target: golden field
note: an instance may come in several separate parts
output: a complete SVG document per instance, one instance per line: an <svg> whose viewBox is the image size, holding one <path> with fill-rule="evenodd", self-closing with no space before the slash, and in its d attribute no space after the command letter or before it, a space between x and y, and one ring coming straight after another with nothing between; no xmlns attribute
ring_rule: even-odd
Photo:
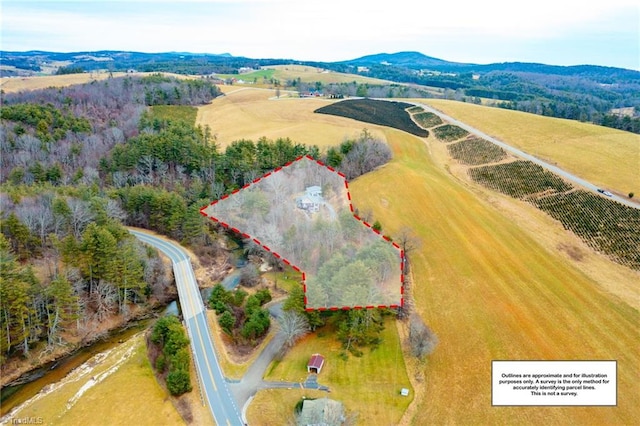
<svg viewBox="0 0 640 426"><path fill-rule="evenodd" d="M428 146L418 138L393 130L387 130L387 140L394 150L395 160L379 170L357 179L349 185L355 206L372 209L375 218L383 224L384 230L392 235L403 225L411 226L423 242L421 249L411 255L413 284L410 291L416 301L416 309L439 337L440 343L424 370L426 399L420 401L412 424L632 424L640 406L640 354L638 350L640 316L637 310L618 297L604 291L602 286L556 252L555 247L545 247L522 229L523 223L518 223L505 215L479 192L451 176L433 160ZM565 360L596 359L618 360L618 407L491 407L491 359ZM638 274L629 271L624 277L638 282ZM638 298L638 289L630 297ZM441 144L430 139L429 144Z"/></svg>
<svg viewBox="0 0 640 426"><path fill-rule="evenodd" d="M610 292L608 272L627 283L638 282L640 276L592 253L578 261L565 254L558 243L580 244L573 235L530 206L494 195L448 172L442 153L443 144L432 139L423 140L399 131L366 124L387 140L394 152L394 161L380 169L353 181L350 185L355 207L372 209L374 218L382 223L384 232L392 235L403 225L412 227L422 241L422 248L412 255L413 294L417 310L439 336L440 344L424 368L424 397L414 402L410 424L631 424L637 416L640 405L640 356L638 349L640 317L637 310L638 288L630 285L616 295ZM493 359L612 359L618 361L618 407L491 407L490 368ZM318 120L328 133L308 135L309 139L328 138L322 146L334 145L326 117L311 113L322 100L289 100L286 109L281 101L268 101L267 93L257 106L251 105L250 93L243 94L243 99L233 102L234 93L225 99L226 114L220 111L210 123L216 123L219 134L241 133L240 128L248 129L248 138L288 136L305 143L304 129L315 132ZM336 117L331 120L339 130L349 126L357 132L364 124ZM268 394L260 394L256 402L268 404ZM295 350L310 353L306 340ZM289 133L290 128L300 133L301 139ZM234 139L221 138L222 145Z"/></svg>
<svg viewBox="0 0 640 426"><path fill-rule="evenodd" d="M287 98L275 99L275 91L266 89L240 88L233 86L225 86L226 96L215 99L208 105L199 107L196 123L200 125L208 125L217 138L217 142L222 149L238 139L250 139L255 141L264 136L273 139L288 137L295 142L326 147L338 145L346 138L356 137L364 128L374 129L375 125L323 114L313 114L314 110L326 105L330 101L319 98Z"/></svg>
<svg viewBox="0 0 640 426"><path fill-rule="evenodd" d="M447 100L433 99L414 100L427 104L486 133L539 158L556 165L588 181L625 197L630 191L640 196L640 135L573 120L545 117L522 112Z"/></svg>
<svg viewBox="0 0 640 426"><path fill-rule="evenodd" d="M133 73L115 72L111 73L105 72L91 72L89 73L74 74L41 76L25 77L6 77L0 78L0 89L4 90L6 93L17 92L25 90L34 90L52 87L63 87L90 82L95 80L98 81L107 79L111 77L122 77L127 75L136 76L141 76L150 75L156 73ZM172 76L177 78L186 79L190 78L193 79L200 78L197 76L187 76L179 74L169 73L162 73L163 75Z"/></svg>

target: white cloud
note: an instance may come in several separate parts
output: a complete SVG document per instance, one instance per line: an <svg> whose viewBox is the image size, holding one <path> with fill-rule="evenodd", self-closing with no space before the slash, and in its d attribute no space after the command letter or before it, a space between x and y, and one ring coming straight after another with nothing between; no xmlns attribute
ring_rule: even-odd
<svg viewBox="0 0 640 426"><path fill-rule="evenodd" d="M472 56L479 47L488 55L504 51L503 45L525 45L538 42L561 41L579 34L603 35L628 39L638 35L638 6L634 0L612 0L604 2L590 2L571 0L540 0L525 3L496 0L458 2L417 2L413 0L395 0L387 2L375 2L368 0L335 0L313 1L289 0L207 0L183 2L162 0L42 2L3 0L2 27L2 48L9 50L45 49L63 51L110 49L153 51L167 51L171 50L218 53L224 52L253 57L285 57L310 60L339 60L382 51L419 50L427 54L444 58ZM447 46L456 48L455 52L447 51ZM636 19L627 19L634 14Z"/></svg>

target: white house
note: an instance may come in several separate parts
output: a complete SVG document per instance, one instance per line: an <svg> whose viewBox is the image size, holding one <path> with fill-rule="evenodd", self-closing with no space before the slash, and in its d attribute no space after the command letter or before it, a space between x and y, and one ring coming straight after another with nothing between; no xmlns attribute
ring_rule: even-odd
<svg viewBox="0 0 640 426"><path fill-rule="evenodd" d="M305 194L301 196L296 198L296 204L297 208L304 210L308 212L318 212L321 206L324 202L322 195L322 190L320 186L311 186L306 188Z"/></svg>

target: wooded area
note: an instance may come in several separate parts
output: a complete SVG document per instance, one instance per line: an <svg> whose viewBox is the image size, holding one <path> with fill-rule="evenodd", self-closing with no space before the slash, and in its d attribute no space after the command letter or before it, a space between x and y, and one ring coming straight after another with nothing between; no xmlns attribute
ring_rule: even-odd
<svg viewBox="0 0 640 426"><path fill-rule="evenodd" d="M18 353L28 355L35 349L49 351L60 345L70 345L95 337L98 326L110 321L124 321L157 301L162 302L174 292L158 255L140 244L128 234L123 224L154 230L189 245L197 253L213 256L221 250L215 239L215 226L199 214L200 208L275 168L304 155L325 159L317 147L308 147L285 138L235 141L222 153L209 129L195 126L191 114L176 110L167 118L167 110L154 111L156 105L200 105L221 94L214 85L202 80L180 80L160 75L114 78L75 86L2 95L3 107L0 125L0 165L3 171L1 178L2 282L0 286L0 361ZM347 155L365 142L380 146L365 133L365 139L349 141L331 162L339 169L344 166L353 177L368 170ZM377 148L365 157L370 164L380 165L391 157ZM384 153L382 162L372 157L373 153Z"/></svg>

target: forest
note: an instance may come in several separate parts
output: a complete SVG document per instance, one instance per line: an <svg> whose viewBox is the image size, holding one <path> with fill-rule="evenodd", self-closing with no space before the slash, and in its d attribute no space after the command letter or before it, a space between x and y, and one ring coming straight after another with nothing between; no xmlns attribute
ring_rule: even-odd
<svg viewBox="0 0 640 426"><path fill-rule="evenodd" d="M147 72L171 72L190 75L237 74L241 67L259 68L263 66L283 64L299 64L313 66L338 72L357 74L400 83L395 85L369 87L353 83L328 85L324 89L325 93L347 96L394 97L412 97L435 96L418 87L423 86L440 89L441 97L469 102L479 102L481 98L488 100L491 105L543 115L589 122L636 133L640 133L640 73L634 70L590 65L564 66L517 62L486 64L458 63L430 57L418 52L400 52L392 54L377 54L340 62L297 61L292 59L256 58L235 57L229 54L148 53L101 51L68 53L42 52L2 52L3 63L16 69L1 69L0 75L30 75L41 70L41 65L47 61L68 61L73 64L63 68L61 72L86 72L107 67L108 71L126 71L130 69ZM302 92L321 89L315 86L322 83L304 83L293 80L286 83L286 87L297 88ZM619 115L612 110L631 107L634 112L631 116ZM357 67L365 67L366 71L359 72Z"/></svg>
<svg viewBox="0 0 640 426"><path fill-rule="evenodd" d="M127 232L125 226L136 226L156 231L190 246L197 254L216 255L221 250L216 239L217 227L198 213L200 208L275 168L304 155L325 159L317 147L296 143L286 138L235 141L222 152L209 129L196 126L189 108L206 103L221 94L217 88L204 80L181 80L157 74L146 77L122 77L62 88L53 88L2 95L3 110L0 125L1 206L0 227L0 360L4 369L8 360L20 356L31 358L58 348L84 344L103 332L105 327L123 322L175 296L175 289L157 253L143 246ZM332 160L338 168L353 163L347 154L358 145L355 140L346 142L344 153Z"/></svg>

